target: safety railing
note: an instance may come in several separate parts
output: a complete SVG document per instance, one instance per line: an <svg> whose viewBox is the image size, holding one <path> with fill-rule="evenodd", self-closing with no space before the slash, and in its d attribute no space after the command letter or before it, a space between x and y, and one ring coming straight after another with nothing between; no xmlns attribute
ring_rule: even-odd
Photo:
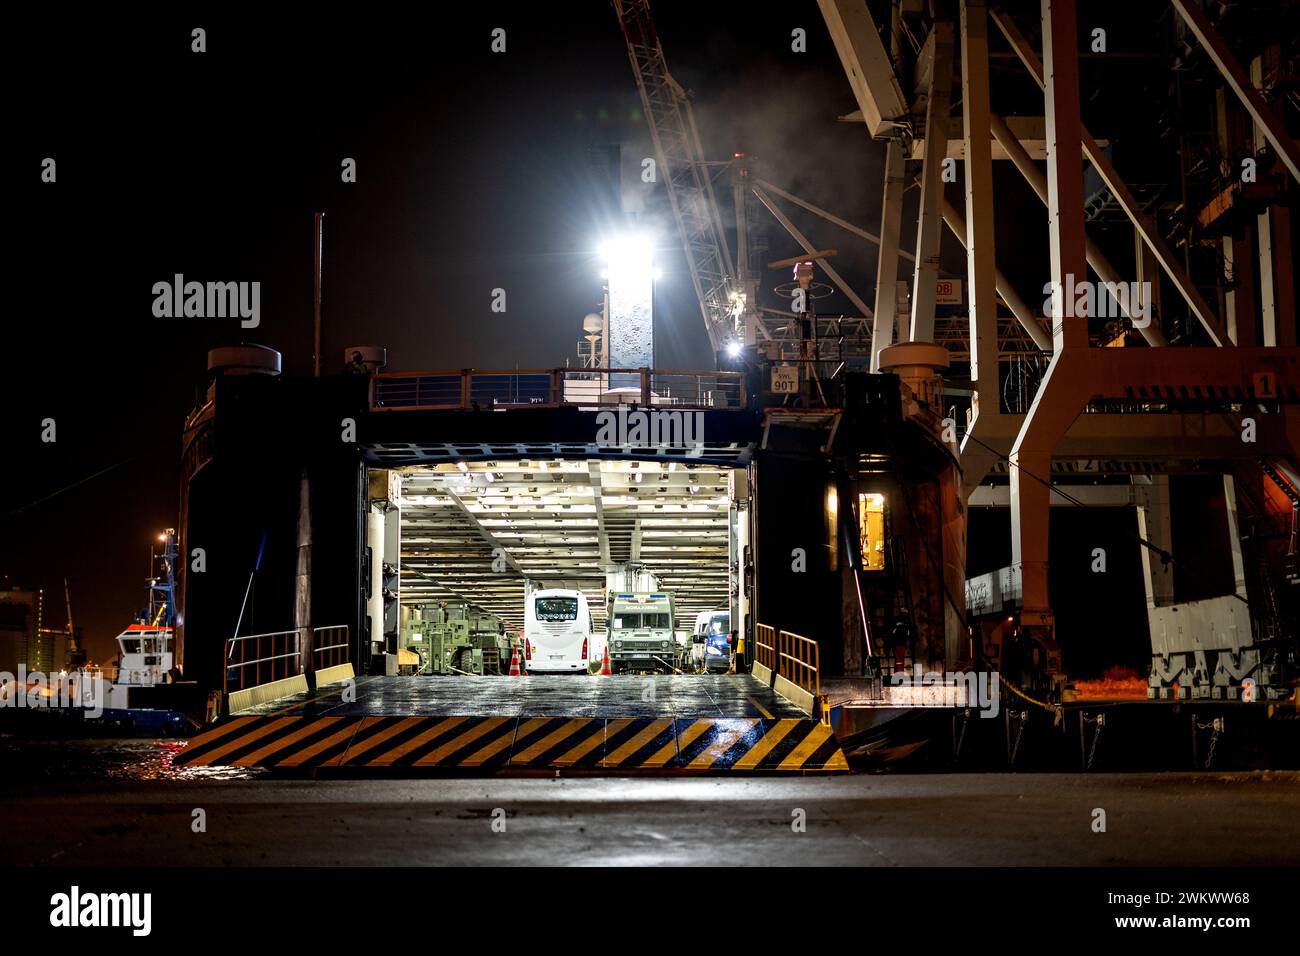
<svg viewBox="0 0 1300 956"><path fill-rule="evenodd" d="M603 406L631 404L699 409L737 410L745 407L746 400L742 373L721 371L659 371L640 369L565 369L494 371L474 370L414 372L386 372L375 375L372 408L377 411L404 410L487 410L568 405Z"/></svg>
<svg viewBox="0 0 1300 956"><path fill-rule="evenodd" d="M349 629L347 625L314 628L313 654L314 658L314 667L318 670L347 663L349 658Z"/></svg>
<svg viewBox="0 0 1300 956"><path fill-rule="evenodd" d="M223 690L226 694L302 674L302 646L306 628L295 629L234 637L227 644L227 659L224 671ZM320 669L348 662L349 656L349 629L346 624L313 628L313 668Z"/></svg>
<svg viewBox="0 0 1300 956"><path fill-rule="evenodd" d="M719 408L723 409L743 407L743 380L739 373L661 372L649 373L652 403L699 408Z"/></svg>
<svg viewBox="0 0 1300 956"><path fill-rule="evenodd" d="M775 629L769 625L755 624L755 661L766 667L774 673L778 671L777 648L777 638Z"/></svg>
<svg viewBox="0 0 1300 956"><path fill-rule="evenodd" d="M583 406L653 405L662 403L651 389L650 369L577 369L562 372L560 403Z"/></svg>
<svg viewBox="0 0 1300 956"><path fill-rule="evenodd" d="M814 640L782 629L777 636L777 673L815 696L820 696L820 667L819 644Z"/></svg>
<svg viewBox="0 0 1300 956"><path fill-rule="evenodd" d="M228 641L223 687L226 694L298 675L301 671L302 634L300 629L233 637Z"/></svg>

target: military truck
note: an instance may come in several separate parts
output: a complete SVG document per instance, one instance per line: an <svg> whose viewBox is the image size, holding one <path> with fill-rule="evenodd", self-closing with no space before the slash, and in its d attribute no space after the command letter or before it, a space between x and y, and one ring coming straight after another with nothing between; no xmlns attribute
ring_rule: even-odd
<svg viewBox="0 0 1300 956"><path fill-rule="evenodd" d="M674 631L674 608L671 594L664 593L613 593L609 594L608 635L608 649L612 673L633 672L671 672L678 651Z"/></svg>
<svg viewBox="0 0 1300 956"><path fill-rule="evenodd" d="M497 616L479 610L463 602L441 602L437 605L413 608L403 632L403 648L420 658L414 672L422 675L445 674L500 675L508 672L512 651L520 645L516 635L508 631Z"/></svg>

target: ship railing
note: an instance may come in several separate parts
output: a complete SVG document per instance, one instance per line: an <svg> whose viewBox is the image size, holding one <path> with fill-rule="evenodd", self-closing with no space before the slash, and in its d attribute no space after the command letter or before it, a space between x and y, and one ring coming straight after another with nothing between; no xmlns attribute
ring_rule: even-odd
<svg viewBox="0 0 1300 956"><path fill-rule="evenodd" d="M724 371L660 371L644 368L598 368L495 371L472 369L449 371L386 372L375 375L372 392L373 411L418 410L503 410L515 408L553 408L563 406L606 407L622 405L655 406L708 410L741 410L746 404L743 373Z"/></svg>
<svg viewBox="0 0 1300 956"><path fill-rule="evenodd" d="M820 696L820 655L817 641L789 631L782 630L777 635L777 674L787 679L800 688L815 696Z"/></svg>
<svg viewBox="0 0 1300 956"><path fill-rule="evenodd" d="M817 640L786 630L778 630L770 625L755 624L755 667L762 666L766 672L765 676L774 690L825 724L829 724L829 707L826 696L822 694L820 684L820 649Z"/></svg>
<svg viewBox="0 0 1300 956"><path fill-rule="evenodd" d="M223 687L226 694L302 674L302 645L304 628L233 637L228 641Z"/></svg>
<svg viewBox="0 0 1300 956"><path fill-rule="evenodd" d="M755 660L774 674L778 672L778 665L776 653L777 642L775 629L769 625L755 624L756 633L755 642Z"/></svg>
<svg viewBox="0 0 1300 956"><path fill-rule="evenodd" d="M223 689L227 694L303 674L303 648L308 627L231 638L228 646ZM347 663L350 657L349 628L346 624L311 628L312 668L318 670Z"/></svg>
<svg viewBox="0 0 1300 956"><path fill-rule="evenodd" d="M319 670L347 663L349 658L349 629L347 625L338 625L313 628L313 664L315 669Z"/></svg>

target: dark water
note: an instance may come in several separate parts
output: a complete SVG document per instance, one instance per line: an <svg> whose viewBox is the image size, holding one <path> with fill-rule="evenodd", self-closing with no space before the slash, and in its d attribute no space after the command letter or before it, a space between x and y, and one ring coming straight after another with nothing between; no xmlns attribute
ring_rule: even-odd
<svg viewBox="0 0 1300 956"><path fill-rule="evenodd" d="M97 739L75 737L42 739L0 733L0 776L8 786L25 783L120 780L125 781L151 781L242 780L260 777L265 771L250 768L228 767L217 768L172 766L173 758L185 748L185 742L174 738L154 739L145 738Z"/></svg>

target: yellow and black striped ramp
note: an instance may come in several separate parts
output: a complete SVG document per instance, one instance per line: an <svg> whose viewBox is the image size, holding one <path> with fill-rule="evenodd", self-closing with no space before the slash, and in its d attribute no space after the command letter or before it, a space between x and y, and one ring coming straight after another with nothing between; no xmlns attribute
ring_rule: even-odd
<svg viewBox="0 0 1300 956"><path fill-rule="evenodd" d="M679 765L683 770L702 771L718 770L747 771L849 771L848 763L830 727L814 720L803 718L766 719L740 718L738 719L677 720Z"/></svg>
<svg viewBox="0 0 1300 956"><path fill-rule="evenodd" d="M710 718L691 720L664 718L619 718L432 716L271 716L236 717L200 732L173 761L178 766L236 766L281 769L433 770L478 771L549 769L596 772L675 771L848 771L848 764L829 727L808 719Z"/></svg>

